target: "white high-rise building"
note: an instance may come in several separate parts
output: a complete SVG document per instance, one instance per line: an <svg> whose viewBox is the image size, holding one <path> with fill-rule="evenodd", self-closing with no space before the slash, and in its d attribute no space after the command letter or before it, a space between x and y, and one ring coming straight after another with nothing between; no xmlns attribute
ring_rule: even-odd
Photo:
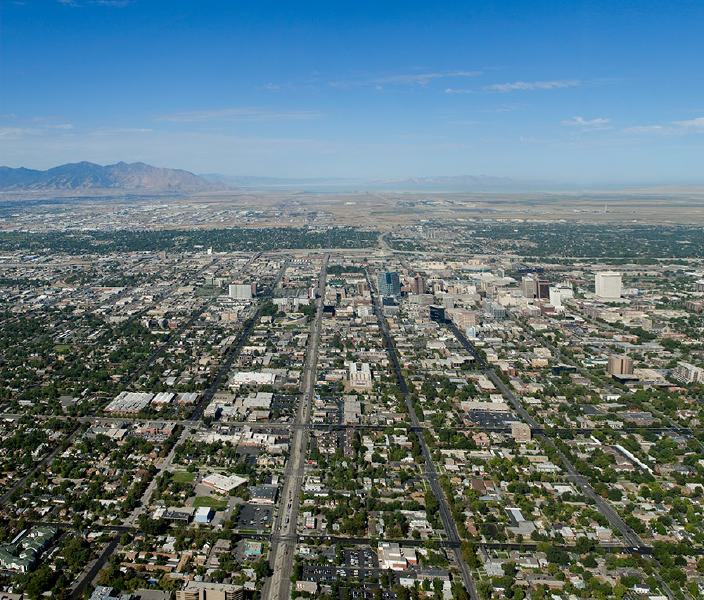
<svg viewBox="0 0 704 600"><path fill-rule="evenodd" d="M249 284L229 284L229 296L234 299L239 299L243 300L252 299L252 286Z"/></svg>
<svg viewBox="0 0 704 600"><path fill-rule="evenodd" d="M532 275L527 275L522 278L521 284L521 288L523 295L527 298L533 298L537 297L538 293L538 282L536 277Z"/></svg>
<svg viewBox="0 0 704 600"><path fill-rule="evenodd" d="M595 293L598 298L610 300L620 299L622 292L622 278L621 273L612 271L603 271L595 274Z"/></svg>
<svg viewBox="0 0 704 600"><path fill-rule="evenodd" d="M569 284L564 283L549 287L549 302L556 310L560 310L563 308L562 301L574 297L574 292L572 286Z"/></svg>

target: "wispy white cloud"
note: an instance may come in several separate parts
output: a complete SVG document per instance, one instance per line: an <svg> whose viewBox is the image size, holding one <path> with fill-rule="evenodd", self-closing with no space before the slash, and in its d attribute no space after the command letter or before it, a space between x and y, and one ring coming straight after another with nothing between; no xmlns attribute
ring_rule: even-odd
<svg viewBox="0 0 704 600"><path fill-rule="evenodd" d="M610 119L602 117L599 117L588 119L581 116L575 116L571 118L561 121L562 124L568 126L588 130L600 130L609 128L610 123Z"/></svg>
<svg viewBox="0 0 704 600"><path fill-rule="evenodd" d="M74 128L73 123L61 122L52 122L51 118L45 117L36 117L32 119L28 119L18 120L15 115L1 115L0 120L12 121L12 124L0 127L0 137L8 139L18 139L24 137L63 132L68 132Z"/></svg>
<svg viewBox="0 0 704 600"><path fill-rule="evenodd" d="M674 128L668 126L656 124L650 125L639 125L627 127L622 130L626 133L633 134L665 134L674 132Z"/></svg>
<svg viewBox="0 0 704 600"><path fill-rule="evenodd" d="M520 143L525 144L545 144L550 142L550 140L543 138L532 136L526 136L522 135L518 138Z"/></svg>
<svg viewBox="0 0 704 600"><path fill-rule="evenodd" d="M557 89L571 88L580 86L583 82L573 79L567 80L533 81L520 81L504 83L499 83L486 86L483 89L490 92L505 93L516 91L552 90Z"/></svg>
<svg viewBox="0 0 704 600"><path fill-rule="evenodd" d="M434 81L449 79L457 79L478 77L482 75L482 71L476 70L455 70L453 71L432 71L390 74L379 76L357 78L337 80L329 82L330 86L342 89L356 87L373 87L381 89L387 86L426 86Z"/></svg>
<svg viewBox="0 0 704 600"><path fill-rule="evenodd" d="M133 0L57 0L59 4L76 8L90 6L102 6L120 8L126 7L133 3Z"/></svg>
<svg viewBox="0 0 704 600"><path fill-rule="evenodd" d="M461 88L446 88L445 91L446 94L455 95L459 95L472 94L476 93L476 91L471 89Z"/></svg>
<svg viewBox="0 0 704 600"><path fill-rule="evenodd" d="M182 112L160 116L157 120L178 123L185 123L215 121L256 121L279 120L308 120L320 117L321 113L316 111L300 110L272 110L257 108L234 107L230 108Z"/></svg>
<svg viewBox="0 0 704 600"><path fill-rule="evenodd" d="M453 120L449 121L450 124L462 126L473 126L481 124L481 121L468 119L467 120L463 120L459 119L461 120Z"/></svg>
<svg viewBox="0 0 704 600"><path fill-rule="evenodd" d="M435 80L453 78L464 78L477 77L481 75L482 71L449 71L447 72L434 72L416 73L391 75L374 79L374 83L381 85L419 85L423 86Z"/></svg>
<svg viewBox="0 0 704 600"><path fill-rule="evenodd" d="M125 127L126 128L100 127L102 128L95 129L89 132L89 135L96 136L105 136L114 135L131 134L150 133L154 131L153 129L149 128Z"/></svg>
<svg viewBox="0 0 704 600"><path fill-rule="evenodd" d="M502 113L513 112L519 110L522 106L510 104L504 104L491 108L482 109L480 112L495 113Z"/></svg>
<svg viewBox="0 0 704 600"><path fill-rule="evenodd" d="M623 130L624 133L642 135L680 135L704 133L704 117L699 117L687 120L679 120L664 124L655 124L637 125L628 127Z"/></svg>
<svg viewBox="0 0 704 600"><path fill-rule="evenodd" d="M0 127L0 138L7 139L12 139L14 140L42 134L45 130L29 127Z"/></svg>
<svg viewBox="0 0 704 600"><path fill-rule="evenodd" d="M127 127L123 128L109 127L99 127L92 129L80 128L76 129L72 123L42 123L43 118L37 117L31 121L41 123L28 126L12 126L0 127L0 138L18 140L26 138L39 139L67 140L95 136L119 135L135 133L146 133L154 131L148 128Z"/></svg>
<svg viewBox="0 0 704 600"><path fill-rule="evenodd" d="M689 120L677 121L674 123L675 125L689 129L693 129L700 130L704 131L704 117L699 117Z"/></svg>

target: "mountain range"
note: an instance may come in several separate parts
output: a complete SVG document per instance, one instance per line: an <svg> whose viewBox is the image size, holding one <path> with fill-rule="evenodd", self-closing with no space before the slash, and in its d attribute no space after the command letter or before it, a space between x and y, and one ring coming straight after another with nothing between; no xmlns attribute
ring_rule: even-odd
<svg viewBox="0 0 704 600"><path fill-rule="evenodd" d="M158 192L173 192L190 193L222 189L224 185L209 181L193 173L184 170L155 167L141 162L131 163L121 162L104 166L86 161L66 164L45 170L28 169L23 167L15 168L0 166L0 190L13 191L31 191L68 190L74 191L89 190L120 190Z"/></svg>
<svg viewBox="0 0 704 600"><path fill-rule="evenodd" d="M90 162L83 162L65 164L45 170L0 166L0 192L35 192L39 193L66 192L102 194L109 192L164 193L181 193L185 194L232 189L271 190L284 189L317 192L364 191L469 192L504 192L536 190L554 188L554 184L535 181L518 181L510 178L479 175L471 175L376 179L321 177L300 178L292 177L230 176L211 173L198 175L185 170L155 167L141 162L130 163L120 162L104 166Z"/></svg>

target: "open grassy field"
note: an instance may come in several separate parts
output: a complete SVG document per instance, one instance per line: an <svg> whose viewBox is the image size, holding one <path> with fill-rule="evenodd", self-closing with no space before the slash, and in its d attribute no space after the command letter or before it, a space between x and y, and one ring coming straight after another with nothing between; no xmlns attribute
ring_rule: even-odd
<svg viewBox="0 0 704 600"><path fill-rule="evenodd" d="M227 506L227 501L228 500L209 496L197 496L194 501L194 507L198 508L203 507L210 507L217 511L218 510L224 510Z"/></svg>
<svg viewBox="0 0 704 600"><path fill-rule="evenodd" d="M195 474L187 471L175 471L173 474L173 481L176 483L192 483L195 477Z"/></svg>

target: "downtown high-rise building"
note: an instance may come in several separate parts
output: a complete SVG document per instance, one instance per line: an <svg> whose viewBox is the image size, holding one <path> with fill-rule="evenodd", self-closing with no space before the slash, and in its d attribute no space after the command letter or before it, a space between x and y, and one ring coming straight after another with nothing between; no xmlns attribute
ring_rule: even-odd
<svg viewBox="0 0 704 600"><path fill-rule="evenodd" d="M398 272L381 272L378 277L378 285L380 294L385 297L400 297L401 292L400 278Z"/></svg>
<svg viewBox="0 0 704 600"><path fill-rule="evenodd" d="M248 300L253 298L252 290L252 284L235 284L237 283L229 285L228 293L230 298L241 300Z"/></svg>
<svg viewBox="0 0 704 600"><path fill-rule="evenodd" d="M418 295L425 293L426 282L423 276L417 273L411 282L411 293Z"/></svg>
<svg viewBox="0 0 704 600"><path fill-rule="evenodd" d="M616 300L620 298L622 293L622 277L620 272L608 271L595 273L595 295L599 298L607 300Z"/></svg>
<svg viewBox="0 0 704 600"><path fill-rule="evenodd" d="M608 363L608 372L612 375L633 375L634 371L633 359L625 355L610 355Z"/></svg>

